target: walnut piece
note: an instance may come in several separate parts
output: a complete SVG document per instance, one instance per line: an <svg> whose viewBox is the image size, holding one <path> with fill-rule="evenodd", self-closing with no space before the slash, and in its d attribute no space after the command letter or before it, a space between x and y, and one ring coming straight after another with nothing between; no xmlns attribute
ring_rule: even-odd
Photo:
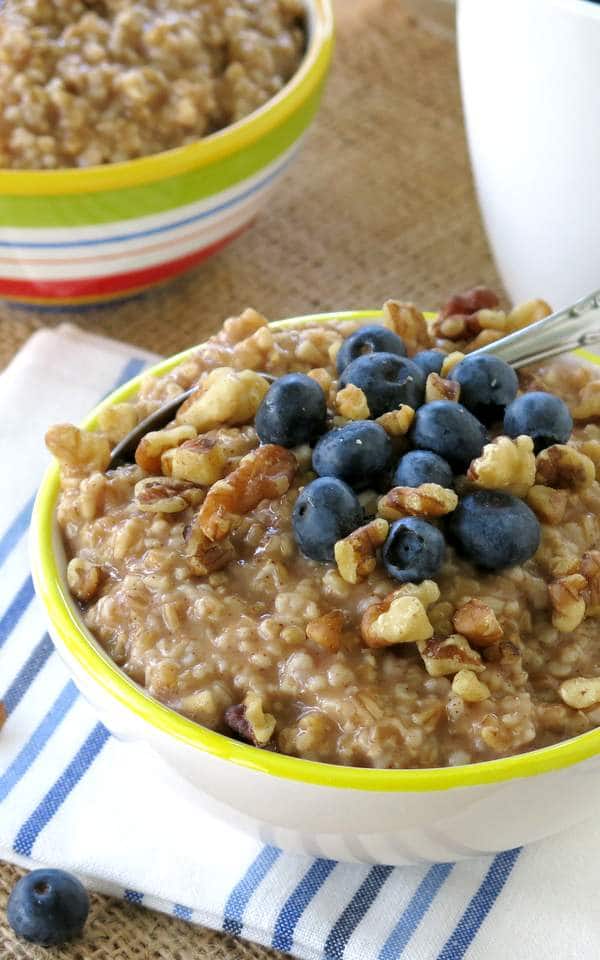
<svg viewBox="0 0 600 960"><path fill-rule="evenodd" d="M600 551L596 550L586 552L582 555L579 567L579 573L586 579L586 588L584 593L586 605L586 616L596 616L600 615Z"/></svg>
<svg viewBox="0 0 600 960"><path fill-rule="evenodd" d="M326 368L314 368L316 369L309 370L307 375L321 386L326 398L331 388L333 383L333 377Z"/></svg>
<svg viewBox="0 0 600 960"><path fill-rule="evenodd" d="M199 527L209 540L216 541L224 539L240 520L263 500L277 499L288 492L297 469L297 462L292 452L275 444L265 444L247 454L230 474L210 487L198 516Z"/></svg>
<svg viewBox="0 0 600 960"><path fill-rule="evenodd" d="M445 379L433 372L428 375L426 382L425 395L425 402L428 403L440 400L458 402L460 394L460 384L449 379Z"/></svg>
<svg viewBox="0 0 600 960"><path fill-rule="evenodd" d="M549 595L552 608L552 625L561 633L570 633L578 627L585 617L586 607L584 592L587 586L587 580L582 574L576 573L558 579L549 585Z"/></svg>
<svg viewBox="0 0 600 960"><path fill-rule="evenodd" d="M559 691L561 698L566 705L577 710L585 709L594 705L600 702L600 678L588 678L578 677L565 680L559 687Z"/></svg>
<svg viewBox="0 0 600 960"><path fill-rule="evenodd" d="M397 596L395 592L390 594L380 603L376 603L366 608L361 621L361 635L368 646L374 648L383 647L395 644L424 641L433 636L433 628L429 620L424 606L417 597L406 595Z"/></svg>
<svg viewBox="0 0 600 960"><path fill-rule="evenodd" d="M511 333L523 328L544 318L552 313L552 308L547 302L538 298L529 300L515 306L508 314L505 330L506 333Z"/></svg>
<svg viewBox="0 0 600 960"><path fill-rule="evenodd" d="M416 487L394 487L378 501L378 512L381 516L390 521L409 516L426 517L438 517L448 514L456 509L458 502L458 498L455 492L432 483L426 483Z"/></svg>
<svg viewBox="0 0 600 960"><path fill-rule="evenodd" d="M411 303L406 303L390 299L383 304L384 322L394 330L403 340L410 356L423 349L430 347L431 341L426 320L422 313Z"/></svg>
<svg viewBox="0 0 600 960"><path fill-rule="evenodd" d="M177 423L184 423L193 425L199 434L220 425L239 425L247 423L253 419L269 387L267 380L254 371L250 370L237 371L228 367L221 367L213 370L204 378L199 387L180 407L176 417Z"/></svg>
<svg viewBox="0 0 600 960"><path fill-rule="evenodd" d="M208 437L204 435L185 441L180 445L164 452L161 459L162 470L164 474L202 486L209 486L222 477L228 459L226 447L218 441L217 437Z"/></svg>
<svg viewBox="0 0 600 960"><path fill-rule="evenodd" d="M80 557L75 557L69 561L67 568L67 580L71 593L78 599L83 602L89 601L96 593L100 584L100 576L101 572L100 568L89 561Z"/></svg>
<svg viewBox="0 0 600 960"><path fill-rule="evenodd" d="M231 542L227 539L217 542L210 541L201 530L198 523L198 513L185 528L184 533L186 561L191 573L196 576L205 576L224 568L235 556L235 550Z"/></svg>
<svg viewBox="0 0 600 960"><path fill-rule="evenodd" d="M464 350L465 354L469 354L502 338L503 334L498 331L490 329L482 330L465 346Z"/></svg>
<svg viewBox="0 0 600 960"><path fill-rule="evenodd" d="M152 431L144 435L136 448L135 457L136 462L147 474L156 475L161 472L161 458L163 453L196 436L196 429L190 425L181 425L157 431Z"/></svg>
<svg viewBox="0 0 600 960"><path fill-rule="evenodd" d="M228 318L223 325L223 330L228 341L233 344L237 344L267 325L267 321L265 317L252 308L247 308L238 316Z"/></svg>
<svg viewBox="0 0 600 960"><path fill-rule="evenodd" d="M389 532L389 524L384 518L378 518L355 530L349 535L335 544L334 553L339 572L342 577L346 582L355 584L365 579L376 567L376 549L383 544Z"/></svg>
<svg viewBox="0 0 600 960"><path fill-rule="evenodd" d="M60 424L50 427L45 436L45 442L48 449L56 458L59 462L61 470L78 475L88 475L96 471L104 472L110 463L111 451L109 441L107 437L101 434L82 430L71 424Z"/></svg>
<svg viewBox="0 0 600 960"><path fill-rule="evenodd" d="M571 407L571 412L575 420L583 420L588 421L600 418L600 380L596 379L588 382L584 387L580 394L577 404Z"/></svg>
<svg viewBox="0 0 600 960"><path fill-rule="evenodd" d="M401 405L398 409L384 413L375 421L382 426L389 436L394 437L399 437L407 434L412 424L415 414L414 409L407 405Z"/></svg>
<svg viewBox="0 0 600 960"><path fill-rule="evenodd" d="M430 676L437 677L455 674L464 668L480 673L485 667L478 652L471 648L467 639L458 633L445 638L433 638L423 642L418 642L417 645L427 671Z"/></svg>
<svg viewBox="0 0 600 960"><path fill-rule="evenodd" d="M441 377L446 378L462 359L464 359L465 354L459 351L453 351L446 356L443 361L440 373Z"/></svg>
<svg viewBox="0 0 600 960"><path fill-rule="evenodd" d="M420 600L426 610L440 599L440 589L436 582L431 580L423 580L420 584L406 583L393 592L394 597L405 596L410 596L415 597Z"/></svg>
<svg viewBox="0 0 600 960"><path fill-rule="evenodd" d="M134 403L126 402L121 403L112 404L104 408L98 415L98 424L100 431L106 435L111 444L115 444L127 435L138 423L138 414Z"/></svg>
<svg viewBox="0 0 600 960"><path fill-rule="evenodd" d="M466 702L480 702L490 697L490 691L488 686L477 677L476 673L468 669L461 669L455 675L452 682L452 690Z"/></svg>
<svg viewBox="0 0 600 960"><path fill-rule="evenodd" d="M595 481L595 467L593 462L573 446L560 444L556 444L546 448L538 454L536 462L536 483L555 488L578 492L590 486Z"/></svg>
<svg viewBox="0 0 600 960"><path fill-rule="evenodd" d="M536 476L536 462L533 450L533 440L527 436L519 436L514 440L504 436L500 436L484 446L481 456L471 462L466 478L478 487L495 490L501 490L522 498L534 484Z"/></svg>
<svg viewBox="0 0 600 960"><path fill-rule="evenodd" d="M449 299L440 312L440 317L446 317L454 315L471 315L482 309L492 309L498 306L499 302L499 298L495 291L487 287L479 285L454 295Z"/></svg>
<svg viewBox="0 0 600 960"><path fill-rule="evenodd" d="M264 712L261 696L251 691L246 694L243 703L229 707L225 713L225 721L230 728L239 734L241 738L256 746L263 747L269 743L274 732L276 724L275 716Z"/></svg>
<svg viewBox="0 0 600 960"><path fill-rule="evenodd" d="M456 631L467 638L474 646L481 648L497 643L503 636L503 630L493 609L488 605L476 598L472 598L457 609L453 615L452 622Z"/></svg>
<svg viewBox="0 0 600 960"><path fill-rule="evenodd" d="M312 641L331 652L336 652L340 650L345 619L342 610L333 610L325 614L308 623L306 629L307 637Z"/></svg>
<svg viewBox="0 0 600 960"><path fill-rule="evenodd" d="M370 412L366 396L360 388L352 384L348 384L347 386L337 392L335 399L335 406L338 413L349 420L365 420L370 418Z"/></svg>
<svg viewBox="0 0 600 960"><path fill-rule="evenodd" d="M190 505L189 493L193 488L192 484L172 478L159 476L144 478L135 485L134 492L134 497L139 508L146 512L171 513L180 512Z"/></svg>
<svg viewBox="0 0 600 960"><path fill-rule="evenodd" d="M528 504L542 523L546 523L554 525L560 524L564 516L566 509L568 496L566 490L556 490L543 485L535 484L527 493L526 500Z"/></svg>

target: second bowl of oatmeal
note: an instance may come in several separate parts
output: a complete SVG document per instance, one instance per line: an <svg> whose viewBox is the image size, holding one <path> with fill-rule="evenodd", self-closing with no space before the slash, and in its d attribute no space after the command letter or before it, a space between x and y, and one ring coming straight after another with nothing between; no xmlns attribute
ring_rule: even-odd
<svg viewBox="0 0 600 960"><path fill-rule="evenodd" d="M228 3L146 0L97 3L91 10L77 0L65 5L27 4L27 8L8 0L0 12L0 299L42 305L77 305L130 296L173 277L218 251L249 225L268 198L270 190L295 155L316 112L331 58L333 23L330 0L271 0L258 4L240 0Z"/></svg>
<svg viewBox="0 0 600 960"><path fill-rule="evenodd" d="M600 798L600 669L597 610L600 585L600 491L594 465L600 463L600 394L595 366L581 359L551 362L520 375L520 393L534 398L545 390L569 403L576 424L568 445L537 436L537 462L530 437L496 437L471 464L469 489L458 477L455 489L463 499L478 488L510 493L539 521L540 546L533 557L488 573L448 545L444 565L420 586L391 579L376 550L379 527L369 524L373 563L360 570L336 551L335 560L310 560L297 549L291 517L299 489L311 487L310 449L295 447L296 479L288 470L291 453L270 461L272 486L256 504L257 456L270 456L274 448L257 447L253 410L267 388L254 371L306 373L328 393L328 406L350 420L368 415L357 392L336 390L336 352L344 341L344 362L370 345L391 347L399 334L410 356L420 351L424 367L438 362L442 375L430 374L424 408L438 400L460 355L548 312L541 300L504 312L490 306L468 313L464 297L442 312L433 329L414 308L391 301L380 311L298 318L269 325L252 310L226 322L221 333L206 344L161 363L108 398L79 429L60 427L48 439L62 466L51 467L39 492L32 529L33 571L55 643L81 689L111 731L126 740L149 744L196 788L200 803L278 847L337 859L392 863L453 860L512 848L560 831L594 813ZM110 446L142 416L200 378L212 392L208 406L200 395L179 420L176 435L151 437L137 453L137 464L105 472ZM216 477L205 497L197 481L172 480L191 450ZM406 409L378 420L405 463ZM396 500L379 492L379 514L396 510L429 514L425 499L416 504L398 488ZM214 546L194 543L195 521L209 502ZM457 508L450 488L429 484L443 510ZM213 532L234 512L239 515L227 542ZM374 322L388 331L356 340L348 337ZM359 493L364 510L373 512L373 493ZM395 619L395 612L410 607L415 620ZM432 346L454 357L422 356Z"/></svg>

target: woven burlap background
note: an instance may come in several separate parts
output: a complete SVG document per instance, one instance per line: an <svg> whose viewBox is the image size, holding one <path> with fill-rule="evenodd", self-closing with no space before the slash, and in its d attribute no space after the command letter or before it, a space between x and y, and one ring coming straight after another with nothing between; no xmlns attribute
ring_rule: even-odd
<svg viewBox="0 0 600 960"><path fill-rule="evenodd" d="M42 314L0 306L0 367L39 327L69 319L87 328L166 354L199 341L216 329L222 318L251 303L272 319L311 311L379 305L388 295L413 299L422 306L437 306L448 292L478 282L498 284L480 224L469 172L460 108L454 45L449 32L430 23L418 20L418 2L403 7L400 0L336 0L337 44L333 70L322 108L298 161L293 165L254 228L215 259L157 293L119 306L77 314ZM5 923L3 907L18 872L8 866L0 868L0 958L66 958L78 960L265 960L275 953L104 897L95 897L84 940L66 949L49 952L16 942Z"/></svg>

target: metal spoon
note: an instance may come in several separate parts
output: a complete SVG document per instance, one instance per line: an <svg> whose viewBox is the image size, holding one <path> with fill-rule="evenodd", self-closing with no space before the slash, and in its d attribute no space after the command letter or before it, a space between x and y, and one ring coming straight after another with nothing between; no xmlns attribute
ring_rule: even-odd
<svg viewBox="0 0 600 960"><path fill-rule="evenodd" d="M531 363L549 358L600 342L600 290L525 328L472 352L470 356L491 354L504 360L516 369ZM148 431L161 429L172 420L181 404L198 389L196 385L168 401L143 420L114 447L109 465L110 469L124 462L132 462L139 441ZM274 376L261 372L261 376L270 382L276 380Z"/></svg>

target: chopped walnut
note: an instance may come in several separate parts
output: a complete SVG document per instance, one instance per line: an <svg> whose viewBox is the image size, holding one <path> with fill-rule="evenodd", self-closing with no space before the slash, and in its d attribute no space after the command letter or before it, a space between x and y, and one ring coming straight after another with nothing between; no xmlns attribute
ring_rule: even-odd
<svg viewBox="0 0 600 960"><path fill-rule="evenodd" d="M577 710L585 709L594 705L600 702L600 678L588 678L578 677L565 680L559 687L559 691L561 698L566 705Z"/></svg>
<svg viewBox="0 0 600 960"><path fill-rule="evenodd" d="M511 745L511 738L509 730L501 724L500 720L495 715L488 715L483 718L480 730L482 740L490 749L499 754L503 753L510 749Z"/></svg>
<svg viewBox="0 0 600 960"><path fill-rule="evenodd" d="M394 591L394 596L413 596L420 600L426 610L440 599L440 591L436 582L431 580L423 580L420 584L406 583Z"/></svg>
<svg viewBox="0 0 600 960"><path fill-rule="evenodd" d="M188 481L203 486L209 486L222 477L228 459L226 447L213 437L208 437L203 435L186 441L174 448L168 450L162 455L161 462L162 470L165 475Z"/></svg>
<svg viewBox="0 0 600 960"><path fill-rule="evenodd" d="M179 408L176 419L179 424L184 423L193 425L200 434L220 425L238 425L250 422L254 417L269 387L267 380L252 370L237 371L228 367L221 367L213 370L204 378L199 387Z"/></svg>
<svg viewBox="0 0 600 960"><path fill-rule="evenodd" d="M560 524L564 516L567 504L567 492L564 490L556 490L546 486L536 484L530 488L526 497L526 501L541 522L555 525Z"/></svg>
<svg viewBox="0 0 600 960"><path fill-rule="evenodd" d="M107 437L111 444L115 444L127 435L138 423L138 414L134 403L125 402L110 405L101 410L98 416L98 424L99 428Z"/></svg>
<svg viewBox="0 0 600 960"><path fill-rule="evenodd" d="M134 496L139 508L146 512L171 513L179 512L190 506L189 492L193 489L193 485L183 481L161 476L144 478L135 485Z"/></svg>
<svg viewBox="0 0 600 960"><path fill-rule="evenodd" d="M453 626L458 633L464 636L475 646L480 648L489 646L498 642L503 637L503 630L497 619L495 612L491 607L476 598L472 598L456 610L452 619Z"/></svg>
<svg viewBox="0 0 600 960"><path fill-rule="evenodd" d="M321 387L326 397L327 397L334 381L331 375L326 368L314 368L316 369L309 370L307 375L318 383Z"/></svg>
<svg viewBox="0 0 600 960"><path fill-rule="evenodd" d="M457 364L464 358L465 354L459 351L453 351L446 356L443 361L440 373L441 377L447 378Z"/></svg>
<svg viewBox="0 0 600 960"><path fill-rule="evenodd" d="M171 449L196 436L196 429L190 425L181 425L157 431L152 431L144 435L136 448L135 457L136 462L146 473L156 475L161 472L161 458L164 452Z"/></svg>
<svg viewBox="0 0 600 960"><path fill-rule="evenodd" d="M242 703L228 708L225 713L225 721L232 730L239 734L241 738L256 746L263 747L269 743L274 732L276 724L275 717L264 711L261 697L253 692L248 692Z"/></svg>
<svg viewBox="0 0 600 960"><path fill-rule="evenodd" d="M275 444L266 444L249 453L241 459L236 469L223 479L216 482L209 490L198 516L200 529L212 541L224 539L240 520L263 500L277 499L288 491L297 469L297 462L292 452Z"/></svg>
<svg viewBox="0 0 600 960"><path fill-rule="evenodd" d="M585 577L586 583L586 588L584 593L586 604L586 616L598 616L600 613L600 551L596 550L586 552L582 555L579 570L580 574Z"/></svg>
<svg viewBox="0 0 600 960"><path fill-rule="evenodd" d="M383 647L395 644L425 641L434 634L424 606L417 597L405 595L398 596L395 592L390 594L380 603L376 603L366 608L361 621L361 634L366 644L371 648Z"/></svg>
<svg viewBox="0 0 600 960"><path fill-rule="evenodd" d="M307 624L306 631L307 637L312 641L331 652L336 652L340 649L344 624L344 615L342 611L338 610L332 610Z"/></svg>
<svg viewBox="0 0 600 960"><path fill-rule="evenodd" d="M466 702L480 702L490 697L490 689L484 682L480 681L475 672L468 669L461 669L455 675L452 682L452 690Z"/></svg>
<svg viewBox="0 0 600 960"><path fill-rule="evenodd" d="M465 354L469 354L502 338L503 334L495 330L489 329L482 330L465 346L464 350Z"/></svg>
<svg viewBox="0 0 600 960"><path fill-rule="evenodd" d="M389 523L384 519L378 518L355 530L349 535L335 544L334 553L339 572L345 581L355 584L364 579L376 568L376 550L385 542L389 529Z"/></svg>
<svg viewBox="0 0 600 960"><path fill-rule="evenodd" d="M549 595L552 608L552 625L561 633L571 633L580 625L584 618L586 610L585 600L583 593L587 586L586 578L582 574L575 573L558 579L549 585Z"/></svg>
<svg viewBox="0 0 600 960"><path fill-rule="evenodd" d="M540 452L537 457L536 464L536 483L555 488L578 492L590 486L595 481L595 467L591 460L572 446L559 444L555 444Z"/></svg>
<svg viewBox="0 0 600 960"><path fill-rule="evenodd" d="M467 339L471 332L469 321L469 316L457 314L444 317L440 315L434 322L433 327L433 332L436 337L451 341L461 341Z"/></svg>
<svg viewBox="0 0 600 960"><path fill-rule="evenodd" d="M352 384L348 384L347 386L337 392L335 399L335 405L338 413L349 420L365 420L370 418L370 412L366 396L360 388Z"/></svg>
<svg viewBox="0 0 600 960"><path fill-rule="evenodd" d="M467 479L477 486L487 489L502 490L522 498L534 484L536 476L536 462L533 450L533 440L527 436L520 436L514 440L504 436L500 436L484 446L481 456L472 461L467 473Z"/></svg>
<svg viewBox="0 0 600 960"><path fill-rule="evenodd" d="M440 400L458 402L460 394L460 383L448 379L444 379L436 373L432 371L427 377L425 393L425 402L428 403Z"/></svg>
<svg viewBox="0 0 600 960"><path fill-rule="evenodd" d="M428 327L424 315L411 303L405 303L394 300L387 300L383 306L384 318L387 323L403 340L410 355L429 347L431 343Z"/></svg>
<svg viewBox="0 0 600 960"><path fill-rule="evenodd" d="M437 484L428 483L415 487L394 487L378 501L378 512L381 516L390 521L409 516L426 517L438 517L448 514L456 509L458 502L458 497L454 491L444 488Z"/></svg>
<svg viewBox="0 0 600 960"><path fill-rule="evenodd" d="M478 652L472 649L467 639L458 633L445 638L433 638L423 642L418 642L417 645L427 671L430 676L437 677L455 674L464 668L480 673L485 667Z"/></svg>
<svg viewBox="0 0 600 960"><path fill-rule="evenodd" d="M596 379L590 381L586 384L581 392L577 403L571 407L571 412L575 420L583 420L588 421L600 418L600 380Z"/></svg>
<svg viewBox="0 0 600 960"><path fill-rule="evenodd" d="M376 422L382 426L389 436L394 437L399 437L407 434L411 426L414 419L415 413L414 409L407 405L401 405L398 409L387 412L377 418Z"/></svg>
<svg viewBox="0 0 600 960"><path fill-rule="evenodd" d="M510 333L523 328L544 318L552 313L552 308L547 302L541 299L532 299L517 305L511 310L507 317L505 332Z"/></svg>
<svg viewBox="0 0 600 960"><path fill-rule="evenodd" d="M237 344L267 325L267 321L265 317L252 308L246 308L241 315L229 318L223 323L223 330L228 341L233 344Z"/></svg>
<svg viewBox="0 0 600 960"><path fill-rule="evenodd" d="M464 315L471 315L482 309L492 309L498 306L499 302L499 297L493 290L484 286L476 286L463 292L454 295L449 299L440 312L440 316L445 317L459 314Z"/></svg>
<svg viewBox="0 0 600 960"><path fill-rule="evenodd" d="M84 431L71 424L59 424L49 428L45 436L45 442L48 449L58 460L62 471L79 475L88 475L96 471L104 472L109 465L111 454L110 444L107 437L99 433Z"/></svg>
<svg viewBox="0 0 600 960"><path fill-rule="evenodd" d="M507 315L505 310L484 308L476 312L477 322L481 330L488 329L500 332L504 334L507 328Z"/></svg>
<svg viewBox="0 0 600 960"><path fill-rule="evenodd" d="M89 561L80 557L75 557L69 561L67 568L67 580L71 593L78 599L83 602L89 601L96 593L100 584L100 576L101 572L100 568Z"/></svg>
<svg viewBox="0 0 600 960"><path fill-rule="evenodd" d="M600 439L589 439L585 438L575 441L574 444L577 450L593 461L596 471L596 478L600 479Z"/></svg>

